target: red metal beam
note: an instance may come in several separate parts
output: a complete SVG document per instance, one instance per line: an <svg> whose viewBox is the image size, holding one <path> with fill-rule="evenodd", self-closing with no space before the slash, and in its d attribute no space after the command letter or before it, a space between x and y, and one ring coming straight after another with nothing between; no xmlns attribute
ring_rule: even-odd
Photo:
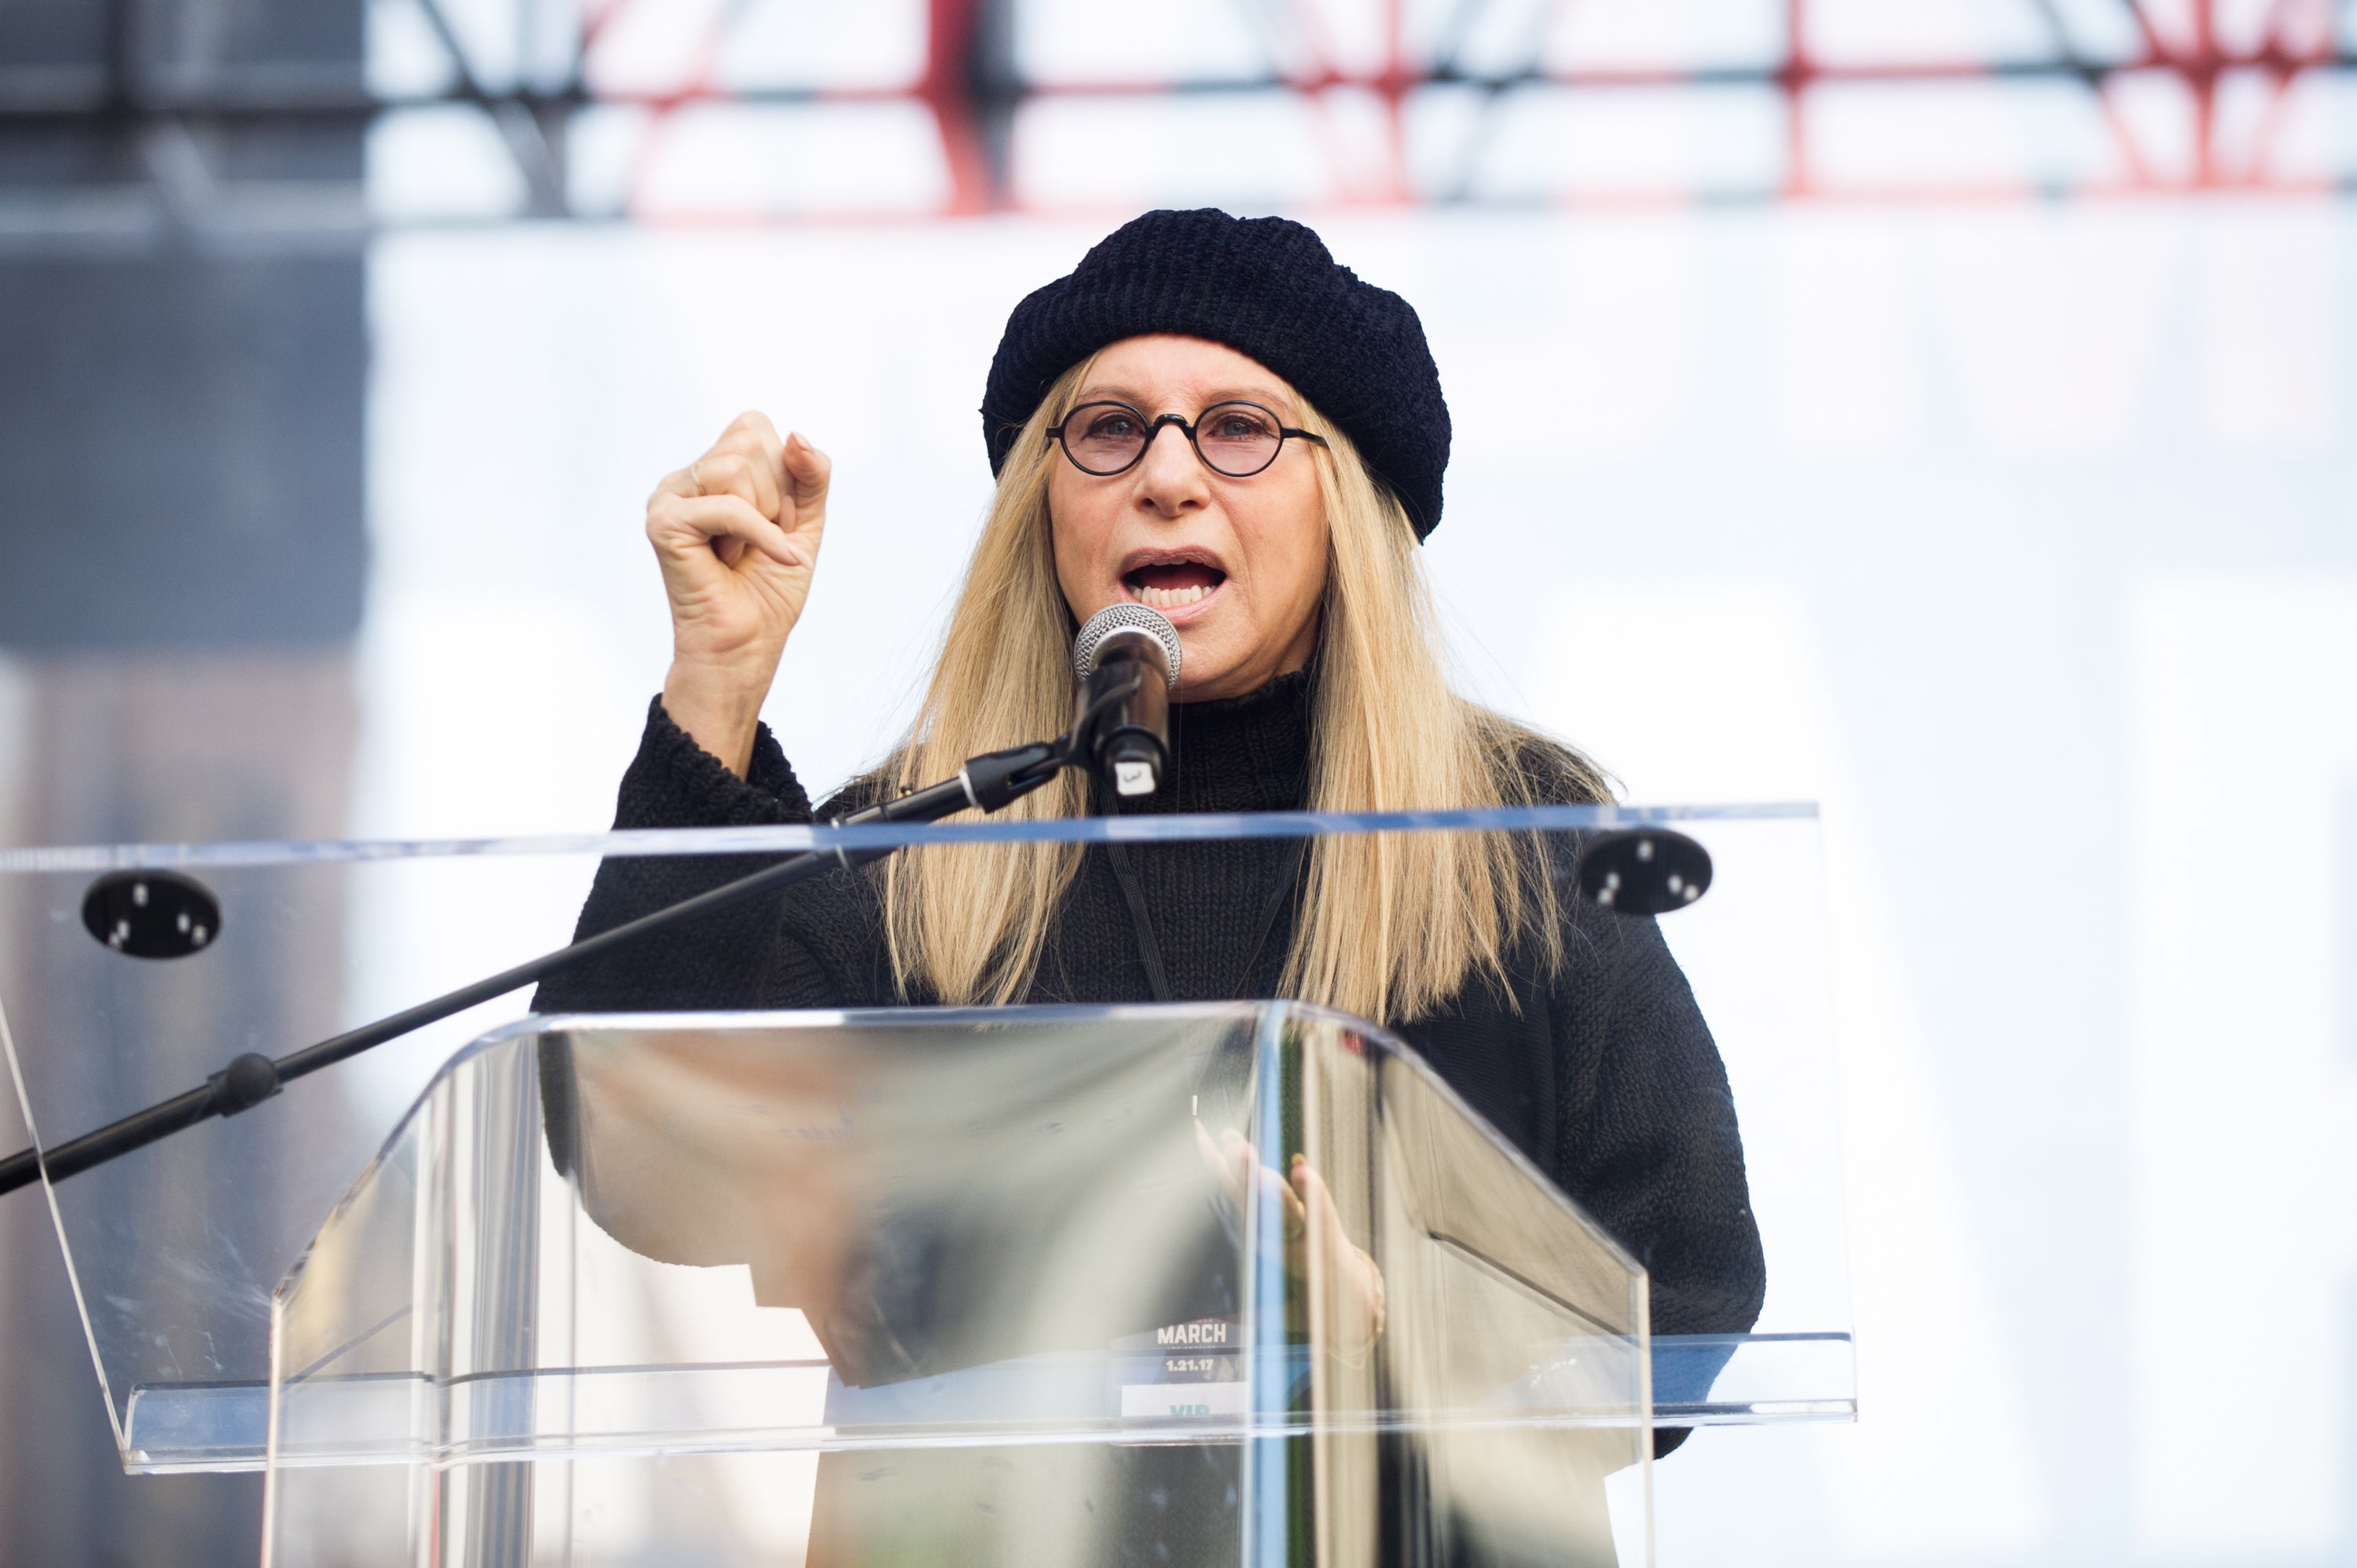
<svg viewBox="0 0 2357 1568"><path fill-rule="evenodd" d="M1981 200L2006 194L2007 187L1947 182L1867 189L1826 185L1811 109L1824 89L1854 85L1992 81L2041 74L2083 80L2118 151L2123 173L2077 183L2072 193L2093 195L2137 191L2315 188L2274 170L2274 151L2293 92L2310 72L2351 68L2335 38L2333 16L2311 0L2276 0L2256 35L2233 47L2221 39L2216 0L2189 0L2184 35L2164 37L2145 0L2124 0L2141 47L2130 59L2085 62L2058 38L2055 59L2032 66L1959 58L1883 62L1824 61L1814 53L1809 0L1785 0L1782 57L1760 70L1691 70L1668 67L1537 69L1502 80L1466 79L1411 59L1405 0L1383 0L1383 45L1374 61L1345 66L1308 0L1291 0L1285 14L1300 47L1265 83L1099 81L999 83L981 59L994 0L927 0L924 64L917 81L902 85L783 93L730 94L713 86L722 38L715 36L692 79L665 92L598 94L600 102L643 103L661 115L699 102L920 102L932 115L950 181L945 211L974 214L1008 204L1003 133L1010 98L1137 99L1195 91L1294 91L1315 99L1343 91L1368 93L1381 108L1386 145L1375 177L1367 178L1359 149L1337 134L1322 137L1348 205L1412 202L1405 110L1415 92L1450 81L1500 88L1641 89L1757 84L1781 98L1787 168L1776 194L1786 199ZM2120 113L2111 84L2121 73L2162 72L2182 83L2192 109L2193 166L2186 177L2169 177ZM2260 70L2274 88L2245 156L2221 145L2220 85L2233 72ZM1609 205L1651 205L1691 199L1695 192L1666 190L1599 199ZM592 17L591 37L635 0L606 0ZM2357 181L2357 170L2335 176L2344 188Z"/></svg>
<svg viewBox="0 0 2357 1568"><path fill-rule="evenodd" d="M1002 204L1004 198L993 171L975 91L985 0L928 0L925 67L915 93L933 113L951 183L950 213L977 214Z"/></svg>
<svg viewBox="0 0 2357 1568"><path fill-rule="evenodd" d="M1806 0L1787 0L1785 58L1777 78L1783 98L1787 150L1787 164L1784 194L1789 198L1804 198L1814 191L1814 169L1808 135L1808 108L1811 88L1820 77L1809 47Z"/></svg>

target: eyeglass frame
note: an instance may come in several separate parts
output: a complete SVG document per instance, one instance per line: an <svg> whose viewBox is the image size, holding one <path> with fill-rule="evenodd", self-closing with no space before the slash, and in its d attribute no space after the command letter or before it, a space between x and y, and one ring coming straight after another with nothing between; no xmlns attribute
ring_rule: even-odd
<svg viewBox="0 0 2357 1568"><path fill-rule="evenodd" d="M1205 468L1226 478L1246 478L1266 472L1281 455L1286 438L1299 438L1323 448L1329 445L1323 437L1303 429L1285 426L1274 410L1244 399L1225 399L1200 410L1192 422L1173 412L1149 418L1141 409L1119 400L1095 400L1073 406L1044 435L1060 449L1077 470L1092 478L1114 478L1127 473L1142 463L1165 425L1177 425ZM1276 424L1279 439L1266 464L1244 474L1231 473L1213 465L1204 454L1196 433L1205 414L1228 406L1248 407L1268 416ZM1136 455L1120 468L1107 471L1092 470L1081 463L1063 436L1072 416L1085 410L1098 407L1120 408L1146 422L1146 430Z"/></svg>

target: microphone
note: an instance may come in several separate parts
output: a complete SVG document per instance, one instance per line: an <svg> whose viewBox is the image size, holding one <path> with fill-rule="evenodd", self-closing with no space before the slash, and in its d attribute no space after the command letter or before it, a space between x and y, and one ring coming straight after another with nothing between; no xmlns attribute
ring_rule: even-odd
<svg viewBox="0 0 2357 1568"><path fill-rule="evenodd" d="M1169 621L1152 607L1127 601L1113 604L1090 618L1074 640L1073 667L1080 684L1077 708L1090 732L1081 739L1092 769L1124 797L1154 794L1168 762L1169 691L1178 681L1182 657L1179 636Z"/></svg>

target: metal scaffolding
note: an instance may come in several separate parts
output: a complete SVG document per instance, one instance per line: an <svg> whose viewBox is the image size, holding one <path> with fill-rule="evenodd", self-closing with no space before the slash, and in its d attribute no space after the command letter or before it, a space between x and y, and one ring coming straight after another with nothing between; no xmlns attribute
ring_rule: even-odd
<svg viewBox="0 0 2357 1568"><path fill-rule="evenodd" d="M914 66L900 81L752 81L731 65L764 0L710 0L669 76L613 70L613 53L655 0L372 0L440 51L437 85L372 90L355 8L327 48L276 52L256 37L238 54L223 0L111 0L74 38L24 41L0 12L0 238L260 232L336 241L392 224L582 219L732 222L1111 209L1156 194L1122 189L1097 202L1042 189L1020 129L1045 108L1212 100L1293 105L1313 127L1347 109L1354 134L1307 138L1333 166L1263 204L1318 208L1426 203L1557 205L2089 198L2154 193L2348 191L2357 180L2357 7L2342 0L1979 0L1979 9L2017 12L1988 47L1876 50L1842 38L1828 0L1759 0L1758 47L1709 58L1606 59L1561 42L1582 5L1564 0L1364 0L1351 48L1333 43L1336 0L1240 0L1205 14L1254 39L1263 69L1082 75L1027 66L1025 0L923 0L904 13ZM722 209L664 197L659 148L672 124L714 110L836 112L882 104L925 116L938 154L936 178L888 202L781 200ZM473 116L503 158L512 196L462 210L389 209L366 199L359 148L411 115ZM2065 150L1972 166L1940 132L1877 136L1856 109L1937 100L1981 118L2040 117ZM1741 155L1696 170L1647 173L1645 114L1739 104L1742 115L1710 133ZM619 173L585 183L576 142L593 116L630 118ZM1608 104L1629 126L1522 113L1535 102L1582 112ZM264 12L315 18L319 9L273 3ZM1593 174L1627 152L1627 170ZM304 146L344 149L324 162Z"/></svg>

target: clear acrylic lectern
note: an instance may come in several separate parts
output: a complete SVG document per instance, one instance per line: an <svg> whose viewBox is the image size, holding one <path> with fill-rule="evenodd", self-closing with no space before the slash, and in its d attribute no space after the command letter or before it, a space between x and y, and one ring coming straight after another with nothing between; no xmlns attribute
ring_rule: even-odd
<svg viewBox="0 0 2357 1568"><path fill-rule="evenodd" d="M494 1036L450 1063L323 1229L274 1301L269 1530L279 1561L457 1564L768 1561L759 1543L715 1538L712 1498L732 1490L810 1495L812 1560L847 1563L1612 1563L1604 1477L1651 1458L1644 1273L1397 1044L1342 1015L1277 1004L547 1020Z"/></svg>
<svg viewBox="0 0 2357 1568"><path fill-rule="evenodd" d="M1748 1334L1651 1334L1644 1274L1403 1045L1348 1017L1273 1003L1109 1010L533 1017L519 992L294 1083L269 1101L0 1202L46 1205L68 1263L105 1409L127 1471L268 1470L268 1557L278 1564L825 1563L849 1562L1644 1563L1653 1530L1652 1431L1852 1418L1856 1407L1818 824L1808 808L1557 808L1541 824L1555 842L1653 824L1690 835L1716 866L1707 897L1658 922L1725 1064L1769 1279L1765 1308ZM563 944L600 862L628 855L769 857L820 844L828 830L779 826L501 843L149 845L0 851L0 1030L15 1091L0 1103L0 1155L62 1143L196 1085L247 1050L278 1056ZM95 877L146 867L197 878L219 902L221 927L199 952L166 962L116 950L86 918ZM1524 832L1513 812L1383 818L1088 819L1005 832L1172 841L1338 832ZM1741 1467L1733 1440L1666 1461L1684 1477ZM1002 834L988 823L919 830L942 854Z"/></svg>

